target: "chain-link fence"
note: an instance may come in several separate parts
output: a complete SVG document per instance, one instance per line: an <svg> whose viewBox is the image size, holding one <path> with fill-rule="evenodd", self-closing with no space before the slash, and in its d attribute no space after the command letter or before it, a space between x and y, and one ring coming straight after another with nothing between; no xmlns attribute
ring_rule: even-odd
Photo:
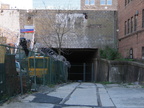
<svg viewBox="0 0 144 108"><path fill-rule="evenodd" d="M29 53L27 57L25 53L25 52L22 48L18 47L19 48L14 47L14 46L0 45L0 51L1 49L0 56L1 56L0 63L0 101L7 98L21 93L22 94L30 90L37 90L37 87L40 85L44 85L55 84L65 82L67 81L68 66L66 65L64 61L61 61L56 59L52 57L47 56L37 52L29 51Z"/></svg>

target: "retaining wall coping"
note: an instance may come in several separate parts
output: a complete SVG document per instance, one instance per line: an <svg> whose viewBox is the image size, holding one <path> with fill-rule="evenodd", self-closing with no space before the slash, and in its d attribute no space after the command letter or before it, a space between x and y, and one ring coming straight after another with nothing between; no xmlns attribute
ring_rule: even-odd
<svg viewBox="0 0 144 108"><path fill-rule="evenodd" d="M104 62L106 62L110 65L112 66L117 65L129 65L136 66L142 68L144 68L144 63L141 63L133 61L122 61L110 60L102 59L98 59Z"/></svg>

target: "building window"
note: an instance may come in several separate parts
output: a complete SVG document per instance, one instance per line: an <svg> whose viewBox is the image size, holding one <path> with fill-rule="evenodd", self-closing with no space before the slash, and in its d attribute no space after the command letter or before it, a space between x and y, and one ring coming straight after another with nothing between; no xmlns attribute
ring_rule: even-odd
<svg viewBox="0 0 144 108"><path fill-rule="evenodd" d="M128 33L130 33L130 19L128 19Z"/></svg>
<svg viewBox="0 0 144 108"><path fill-rule="evenodd" d="M89 0L85 0L85 5L89 5Z"/></svg>
<svg viewBox="0 0 144 108"><path fill-rule="evenodd" d="M130 59L133 59L133 51L132 47L129 51L130 57Z"/></svg>
<svg viewBox="0 0 144 108"><path fill-rule="evenodd" d="M127 4L127 0L125 0L125 7Z"/></svg>
<svg viewBox="0 0 144 108"><path fill-rule="evenodd" d="M125 36L127 33L127 21L125 21Z"/></svg>
<svg viewBox="0 0 144 108"><path fill-rule="evenodd" d="M133 17L131 17L131 34L133 31Z"/></svg>
<svg viewBox="0 0 144 108"><path fill-rule="evenodd" d="M129 4L132 0L125 0L125 6Z"/></svg>
<svg viewBox="0 0 144 108"><path fill-rule="evenodd" d="M106 5L106 0L100 0L100 4L102 5Z"/></svg>
<svg viewBox="0 0 144 108"><path fill-rule="evenodd" d="M95 5L95 0L85 0L85 5Z"/></svg>
<svg viewBox="0 0 144 108"><path fill-rule="evenodd" d="M103 5L112 5L112 0L100 0L100 4Z"/></svg>
<svg viewBox="0 0 144 108"><path fill-rule="evenodd" d="M134 31L138 30L137 29L137 15L135 15L134 18Z"/></svg>
<svg viewBox="0 0 144 108"><path fill-rule="evenodd" d="M142 58L144 61L144 47L142 47Z"/></svg>
<svg viewBox="0 0 144 108"><path fill-rule="evenodd" d="M90 0L90 5L95 5L95 0Z"/></svg>
<svg viewBox="0 0 144 108"><path fill-rule="evenodd" d="M107 0L107 5L112 5L112 0Z"/></svg>
<svg viewBox="0 0 144 108"><path fill-rule="evenodd" d="M142 11L142 26L144 29L144 8Z"/></svg>

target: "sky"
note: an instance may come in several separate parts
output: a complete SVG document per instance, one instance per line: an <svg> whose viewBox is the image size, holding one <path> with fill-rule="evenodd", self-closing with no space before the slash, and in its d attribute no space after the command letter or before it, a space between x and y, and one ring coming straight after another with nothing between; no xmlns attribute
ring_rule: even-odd
<svg viewBox="0 0 144 108"><path fill-rule="evenodd" d="M20 0L0 0L3 2L1 3L6 3L10 4L11 9L12 8L16 8L14 7L21 9L30 9L35 8L33 9L39 8L37 9L41 8L45 8L45 7L49 9L60 9L58 8L63 9L79 9L80 7L80 0L33 0L33 3L32 0L22 0L24 1Z"/></svg>
<svg viewBox="0 0 144 108"><path fill-rule="evenodd" d="M2 3L6 3L11 5L9 6L12 8L27 9L32 8L32 0L1 0Z"/></svg>

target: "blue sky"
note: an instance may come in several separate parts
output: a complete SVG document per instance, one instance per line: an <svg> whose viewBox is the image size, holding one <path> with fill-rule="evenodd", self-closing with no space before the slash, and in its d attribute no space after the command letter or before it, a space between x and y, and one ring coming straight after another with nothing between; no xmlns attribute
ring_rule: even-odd
<svg viewBox="0 0 144 108"><path fill-rule="evenodd" d="M11 9L12 8L16 8L14 7L21 9L31 9L32 7L32 0L23 0L25 1L19 0L1 0L2 3L10 4Z"/></svg>
<svg viewBox="0 0 144 108"><path fill-rule="evenodd" d="M44 2L45 4L45 6L48 8L58 8L56 9L60 8L64 9L62 8L67 9L65 8L72 9L80 9L80 0L34 0L33 3L34 3L34 7L41 8L39 7L44 7Z"/></svg>
<svg viewBox="0 0 144 108"><path fill-rule="evenodd" d="M50 8L54 9L52 8L60 9L58 8L65 9L80 9L80 0L24 0L25 1L17 0L1 0L3 4L4 3L7 3L11 5L11 7L16 7L20 9L24 9L39 8L44 8L44 2L46 7L46 8ZM33 3L31 2L33 1Z"/></svg>

